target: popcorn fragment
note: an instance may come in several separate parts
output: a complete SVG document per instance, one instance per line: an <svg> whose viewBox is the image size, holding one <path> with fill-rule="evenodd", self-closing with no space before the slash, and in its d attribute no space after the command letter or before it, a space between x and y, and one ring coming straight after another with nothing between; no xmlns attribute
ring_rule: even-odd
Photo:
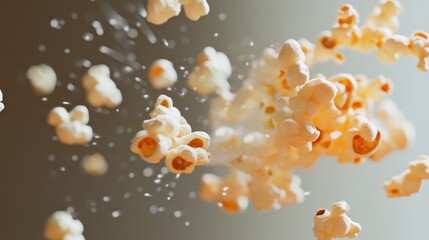
<svg viewBox="0 0 429 240"><path fill-rule="evenodd" d="M350 209L349 205L344 201L340 201L332 204L331 211L324 209L318 209L314 217L314 223L313 232L315 237L319 240L332 240L336 238L352 238L356 237L361 230L360 224L353 221L349 218L346 214Z"/></svg>
<svg viewBox="0 0 429 240"><path fill-rule="evenodd" d="M54 127L59 140L64 144L71 145L79 145L87 143L92 139L93 135L93 131L91 127L87 125L89 121L89 113L87 108L82 105L78 105L69 112L65 108L61 107L56 107L51 110L48 116L47 120L48 124Z"/></svg>
<svg viewBox="0 0 429 240"><path fill-rule="evenodd" d="M122 100L122 96L121 92L117 87L113 80L110 77L110 69L105 65L95 65L90 67L88 71L82 79L82 83L87 93L87 100L90 105L94 107L102 107L115 108L121 104Z"/></svg>
<svg viewBox="0 0 429 240"><path fill-rule="evenodd" d="M180 111L174 107L172 99L164 95L160 95L157 100L153 111L150 113L151 119L145 120L142 125L144 130L139 131L135 136L132 142L131 151L139 155L145 161L151 163L159 163L164 157L166 167L173 173L179 174L182 173L192 173L196 166L207 165L210 161L210 154L206 151L210 144L210 138L207 133L198 131L192 132L191 126L187 123L186 119L182 117Z"/></svg>
<svg viewBox="0 0 429 240"><path fill-rule="evenodd" d="M56 211L50 216L46 222L44 232L44 237L48 240L85 240L83 233L84 228L82 224L79 220L73 218L70 213L63 211Z"/></svg>
<svg viewBox="0 0 429 240"><path fill-rule="evenodd" d="M231 64L228 58L225 54L221 52L217 52L214 48L210 47L206 47L199 55L197 61L197 66L193 70L188 77L187 83L190 88L195 90L198 94L203 96L215 93L223 95L228 94L230 89L230 84L228 83L228 79L232 73L232 69Z"/></svg>
<svg viewBox="0 0 429 240"><path fill-rule="evenodd" d="M3 98L3 94L1 90L0 91L0 112L4 110L5 107L3 103L2 104Z"/></svg>
<svg viewBox="0 0 429 240"><path fill-rule="evenodd" d="M409 163L409 169L397 176L395 176L390 180L384 183L384 188L389 198L393 198L409 196L419 191L422 181L429 178L429 156L422 155L416 160Z"/></svg>
<svg viewBox="0 0 429 240"><path fill-rule="evenodd" d="M82 160L82 167L87 174L94 176L101 176L105 175L108 169L108 165L103 155L99 153L95 153L95 154L86 155Z"/></svg>
<svg viewBox="0 0 429 240"><path fill-rule="evenodd" d="M177 81L178 76L174 68L173 63L166 59L160 59L153 62L149 70L149 80L152 86L156 89L164 89L173 86Z"/></svg>
<svg viewBox="0 0 429 240"><path fill-rule="evenodd" d="M53 68L45 64L41 64L39 65L32 66L28 69L27 74L27 76L36 94L44 96L48 96L54 92L57 81L57 77L55 72Z"/></svg>
<svg viewBox="0 0 429 240"><path fill-rule="evenodd" d="M171 18L180 14L182 5L184 6L186 16L192 21L196 21L200 19L200 17L204 16L208 14L210 10L210 8L206 0L149 0L148 2L147 9L148 13L147 18L148 22L158 25L162 24L166 22Z"/></svg>

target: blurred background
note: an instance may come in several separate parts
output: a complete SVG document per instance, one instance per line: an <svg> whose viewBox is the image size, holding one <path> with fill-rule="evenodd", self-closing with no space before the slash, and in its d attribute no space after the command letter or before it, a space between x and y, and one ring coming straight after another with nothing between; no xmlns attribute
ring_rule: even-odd
<svg viewBox="0 0 429 240"><path fill-rule="evenodd" d="M208 100L186 91L183 75L194 67L194 57L206 46L212 46L228 55L234 66L233 76L230 81L235 90L247 74L249 62L260 55L265 47L279 45L288 38L306 38L313 41L321 31L329 28L334 23L336 10L346 2L335 0L316 1L266 0L209 0L211 13L197 22L187 20L183 13L161 26L148 25L138 12L147 1L125 0L41 0L37 1L0 1L0 88L3 92L6 109L0 113L0 213L1 239L41 239L45 220L55 210L67 210L84 223L86 239L125 240L150 239L245 239L249 240L272 239L314 239L312 232L313 215L317 208L329 207L332 202L346 200L351 206L350 216L364 227L357 239L422 239L426 236L429 192L429 185L424 183L421 192L409 198L387 199L381 183L406 169L408 162L429 151L428 144L429 131L426 104L429 100L429 74L415 70L416 58L402 58L396 65L386 66L378 63L374 54L364 55L346 51L346 63L341 66L330 63L316 65L310 72L329 75L340 72L362 73L372 77L381 73L391 78L396 86L393 96L400 108L415 125L417 132L417 142L405 152L397 152L378 163L366 162L360 166L338 165L334 159L321 159L314 168L296 172L302 177L304 190L311 192L303 204L284 208L278 211L258 212L251 208L246 213L235 215L224 214L214 203L206 203L197 199L200 175L213 170L207 167L197 169L195 174L180 177L170 174L163 175L160 183L154 183L163 165L150 165L133 156L129 149L130 140L142 125L160 92L169 95L195 130L209 130L207 120ZM78 104L86 104L85 95L80 80L90 64L107 64L113 71L113 78L124 95L124 102L117 110L90 109L90 123L97 135L89 145L75 147L65 146L55 140L54 129L46 125L46 117L51 107L64 106L69 109ZM34 94L25 74L29 66L42 63L50 64L56 71L60 83L53 94L45 99ZM172 90L155 91L148 84L146 67L158 58L169 58L174 64L181 78ZM418 29L429 30L428 1L403 1L404 11L400 18L400 33L407 35ZM90 177L81 170L80 161L83 156L100 151L109 162L109 171L104 177ZM379 1L351 1L363 19ZM96 31L97 22L103 27L103 32Z"/></svg>

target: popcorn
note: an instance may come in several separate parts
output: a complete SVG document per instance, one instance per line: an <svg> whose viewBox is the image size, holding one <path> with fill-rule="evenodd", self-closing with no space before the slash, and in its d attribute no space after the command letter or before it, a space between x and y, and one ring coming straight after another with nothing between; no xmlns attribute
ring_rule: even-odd
<svg viewBox="0 0 429 240"><path fill-rule="evenodd" d="M314 217L314 225L313 232L315 237L319 240L331 240L337 238L352 238L356 237L361 230L360 224L353 221L349 218L346 214L350 209L349 205L344 201L332 203L331 212L326 209L318 209Z"/></svg>
<svg viewBox="0 0 429 240"><path fill-rule="evenodd" d="M398 17L402 10L402 6L398 0L382 0L379 6L375 8L371 14L366 18L367 25L372 26L378 28L386 28L392 31L392 32L396 32L399 27L399 22Z"/></svg>
<svg viewBox="0 0 429 240"><path fill-rule="evenodd" d="M162 89L167 88L173 86L176 81L177 83L177 74L173 66L173 63L166 59L160 59L153 62L149 70L149 80L152 86L156 89Z"/></svg>
<svg viewBox="0 0 429 240"><path fill-rule="evenodd" d="M3 103L2 104L3 98L3 94L1 90L0 91L0 112L4 110L5 107Z"/></svg>
<svg viewBox="0 0 429 240"><path fill-rule="evenodd" d="M147 17L147 21L154 24L158 25L162 24L166 22L171 18L178 15L181 11L181 3L177 0L148 0L147 11L148 12Z"/></svg>
<svg viewBox="0 0 429 240"><path fill-rule="evenodd" d="M189 87L195 90L198 94L203 96L215 93L222 94L220 95L229 94L230 86L227 80L231 75L232 69L230 62L228 58L225 54L221 52L217 52L214 48L210 47L206 47L198 57L197 62L197 66L193 70L188 77L187 83Z"/></svg>
<svg viewBox="0 0 429 240"><path fill-rule="evenodd" d="M208 14L210 10L210 8L206 0L179 0L179 1L184 7L186 16L193 21L196 21L200 19L200 17L204 16Z"/></svg>
<svg viewBox="0 0 429 240"><path fill-rule="evenodd" d="M45 96L52 94L55 89L55 87L57 83L57 77L55 72L52 67L49 66L45 64L41 64L39 65L32 66L28 69L27 74L27 76L36 94L40 95Z"/></svg>
<svg viewBox="0 0 429 240"><path fill-rule="evenodd" d="M82 160L82 167L87 174L94 176L101 176L105 175L108 169L108 165L104 157L104 156L99 153L94 153L96 154L86 155Z"/></svg>
<svg viewBox="0 0 429 240"><path fill-rule="evenodd" d="M177 174L184 173L192 173L196 166L207 165L210 161L211 157L207 150L210 143L210 138L208 134L200 131L192 132L191 126L187 123L186 119L182 117L180 111L174 107L172 99L164 95L160 95L157 100L153 111L150 113L151 119L145 120L142 125L144 130L138 132L132 141L131 151L139 155L145 161L151 163L158 163L165 157L165 164L170 171Z"/></svg>
<svg viewBox="0 0 429 240"><path fill-rule="evenodd" d="M394 177L390 180L384 183L384 188L389 198L393 198L400 197L409 196L419 191L421 186L422 180L429 178L429 156L421 155L416 161L412 161L409 165L409 169L399 175Z"/></svg>
<svg viewBox="0 0 429 240"><path fill-rule="evenodd" d="M87 143L92 139L93 135L93 131L91 127L87 125L89 121L89 113L87 108L82 105L78 105L69 112L65 108L61 107L56 107L51 110L48 116L47 120L48 124L54 127L59 140L64 144L71 145L79 145Z"/></svg>
<svg viewBox="0 0 429 240"><path fill-rule="evenodd" d="M148 13L147 18L148 22L158 25L162 24L166 22L171 18L180 14L182 5L184 6L186 16L191 20L196 22L199 18L208 14L210 10L210 8L206 0L149 0L148 2L147 9Z"/></svg>
<svg viewBox="0 0 429 240"><path fill-rule="evenodd" d="M84 228L81 222L78 220L73 219L70 213L63 211L56 211L50 216L46 222L44 232L44 237L48 240L85 240L84 236L82 235Z"/></svg>
<svg viewBox="0 0 429 240"><path fill-rule="evenodd" d="M110 77L110 69L105 65L95 65L90 68L86 74L82 79L83 86L87 92L87 100L90 105L94 107L101 107L116 108L122 101L122 96L121 92L117 87L113 80Z"/></svg>
<svg viewBox="0 0 429 240"><path fill-rule="evenodd" d="M410 45L410 41L409 38L401 35L392 35L392 36L387 39L386 39L384 43L382 43L377 52L377 57L379 61L383 63L390 64L395 63L399 57L399 53L405 55L409 54L409 50L408 46Z"/></svg>
<svg viewBox="0 0 429 240"><path fill-rule="evenodd" d="M416 56L419 60L417 67L420 71L426 72L428 71L427 60L428 56L429 58L429 38L428 33L421 31L417 31L412 35L410 39L410 43L409 47L412 55Z"/></svg>

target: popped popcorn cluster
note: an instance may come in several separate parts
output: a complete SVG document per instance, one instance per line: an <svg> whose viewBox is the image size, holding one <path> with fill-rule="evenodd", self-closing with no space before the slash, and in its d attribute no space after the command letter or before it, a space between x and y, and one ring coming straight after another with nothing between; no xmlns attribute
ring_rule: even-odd
<svg viewBox="0 0 429 240"><path fill-rule="evenodd" d="M336 22L331 29L321 33L315 43L313 44L305 39L300 40L301 46L307 58L307 64L310 65L317 62L334 61L341 64L345 60L341 50L346 48L365 53L376 50L378 60L383 63L388 64L392 64L396 62L400 56L413 56L418 58L417 69L424 72L428 71L427 59L429 55L429 36L426 32L419 30L408 36L398 34L399 22L398 17L402 11L402 6L398 0L382 0L380 3L366 19L363 24L359 27L359 15L352 5L346 4L340 7L336 15Z"/></svg>
<svg viewBox="0 0 429 240"><path fill-rule="evenodd" d="M210 8L206 0L148 0L147 11L147 19L150 23L158 25L162 24L166 22L171 18L179 15L181 11L182 5L183 5L185 11L185 15L192 21L196 21L200 19L200 17L204 16L208 14L210 10Z"/></svg>
<svg viewBox="0 0 429 240"><path fill-rule="evenodd" d="M89 121L89 112L87 108L82 105L75 106L69 113L64 107L56 107L51 110L48 116L47 121L49 125L55 127L56 134L60 142L64 144L71 145L79 145L87 143L92 139L93 135L93 131L91 127L87 125Z"/></svg>
<svg viewBox="0 0 429 240"><path fill-rule="evenodd" d="M32 66L28 69L27 74L27 76L32 86L35 93L39 95L46 96L52 94L55 89L56 84L57 82L57 78L56 74L54 70L51 66L45 64L42 64L38 65Z"/></svg>
<svg viewBox="0 0 429 240"><path fill-rule="evenodd" d="M48 240L85 240L83 233L84 228L82 224L79 220L73 218L69 212L63 211L56 211L50 216L46 222L44 232L44 237Z"/></svg>
<svg viewBox="0 0 429 240"><path fill-rule="evenodd" d="M1 90L0 91L0 112L4 110L5 107L3 103L2 104L3 98L3 94Z"/></svg>
<svg viewBox="0 0 429 240"><path fill-rule="evenodd" d="M429 156L421 155L418 159L409 163L409 169L408 169L399 175L394 177L390 180L384 183L384 188L386 192L388 197L393 198L409 196L419 191L422 181L429 178Z"/></svg>
<svg viewBox="0 0 429 240"><path fill-rule="evenodd" d="M172 62L166 59L160 59L153 62L149 70L148 78L153 88L158 89L164 89L170 87L171 87L177 82L177 78L178 78L176 70L175 70Z"/></svg>
<svg viewBox="0 0 429 240"><path fill-rule="evenodd" d="M324 209L318 209L314 217L314 223L313 232L315 237L319 240L332 240L338 238L352 238L356 237L361 230L360 224L353 221L349 218L346 214L350 209L349 205L344 201L340 201L332 204L331 211Z"/></svg>
<svg viewBox="0 0 429 240"><path fill-rule="evenodd" d="M192 71L189 75L187 81L188 87L196 91L196 93L203 96L208 95L214 93L220 94L225 96L230 94L230 85L228 79L232 73L232 67L230 62L228 58L224 53L216 51L213 47L206 47L199 55L197 59L197 65Z"/></svg>
<svg viewBox="0 0 429 240"><path fill-rule="evenodd" d="M300 186L301 180L291 172L297 168L308 168L314 165L321 156L335 156L339 163L348 163L359 164L365 159L378 160L394 150L407 147L413 139L414 128L402 115L392 102L386 99L391 93L393 88L391 81L385 77L380 75L370 80L363 75L354 75L342 73L327 77L319 74L311 78L306 62L305 55L297 41L290 39L285 42L278 53L273 49L266 49L261 59L254 62L248 78L230 100L221 95L215 98L212 103L210 116L213 130L211 152L215 163L223 164L230 167L233 177L228 176L222 179L210 175L202 180L202 192L211 194L202 194L203 199L218 201L226 211L230 212L231 201L243 203L242 198L247 198L260 210L276 209L283 205L299 203L303 201L305 195ZM241 211L245 209L246 204L235 204L234 209ZM225 191L220 186L232 183L236 186ZM376 105L380 120L374 120L373 113ZM230 198L227 205L222 203L224 198Z"/></svg>
<svg viewBox="0 0 429 240"><path fill-rule="evenodd" d="M156 102L153 110L150 114L151 119L145 120L142 125L144 130L138 132L132 142L131 151L139 155L145 161L151 163L158 163L165 157L165 164L170 172L178 174L185 173L192 173L196 166L206 165L210 160L210 154L206 151L210 143L210 138L207 133L200 131L192 131L191 127L187 122L178 109L174 107L172 99L164 95L160 95Z"/></svg>
<svg viewBox="0 0 429 240"><path fill-rule="evenodd" d="M82 79L83 86L87 93L87 100L90 105L94 107L100 107L115 108L122 103L122 95L120 90L119 90L114 82L110 77L110 69L105 65L96 65L91 67Z"/></svg>

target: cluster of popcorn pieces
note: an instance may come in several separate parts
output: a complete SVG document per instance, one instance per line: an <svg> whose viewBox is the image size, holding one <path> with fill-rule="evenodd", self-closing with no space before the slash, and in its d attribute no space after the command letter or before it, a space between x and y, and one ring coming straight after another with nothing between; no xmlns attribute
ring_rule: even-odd
<svg viewBox="0 0 429 240"><path fill-rule="evenodd" d="M323 62L332 60L338 63L344 62L344 57L340 50L346 48L365 53L370 52L375 49L380 62L388 64L392 64L396 62L400 55L405 56L414 56L419 59L417 69L421 71L428 71L427 59L429 56L429 37L428 33L419 30L409 36L400 35L396 33L399 27L399 22L398 17L402 10L401 4L396 0L382 0L381 2L367 18L363 25L359 27L359 14L350 4L346 4L340 7L337 13L336 22L330 30L322 32L314 44L304 39L300 40L301 47L306 55L307 59L306 63L310 65L316 62Z"/></svg>
<svg viewBox="0 0 429 240"><path fill-rule="evenodd" d="M82 79L82 83L87 93L87 100L90 105L94 107L101 107L116 108L122 101L122 96L121 92L117 87L113 80L110 77L110 69L105 65L95 65L90 68L86 74Z"/></svg>
<svg viewBox="0 0 429 240"><path fill-rule="evenodd" d="M0 112L4 110L5 107L3 103L2 104L3 98L3 94L1 90L0 91Z"/></svg>
<svg viewBox="0 0 429 240"><path fill-rule="evenodd" d="M138 132L134 138L131 147L131 151L137 154L145 161L151 163L158 163L165 157L165 164L170 172L179 174L184 173L192 173L196 166L206 165L210 160L210 154L206 151L210 143L210 138L207 133L199 131L192 132L191 126L187 122L178 109L174 107L172 99L164 95L160 95L157 100L154 108L150 115L151 119L145 120L142 125L144 130Z"/></svg>
<svg viewBox="0 0 429 240"><path fill-rule="evenodd" d="M108 169L108 165L106 160L102 154L98 153L93 153L95 154L86 155L82 160L82 167L85 172L90 175L95 176L101 176L105 175Z"/></svg>
<svg viewBox="0 0 429 240"><path fill-rule="evenodd" d="M182 5L183 5L186 15L190 20L195 21L208 14L210 10L210 8L206 0L148 0L147 11L147 19L150 23L158 25L162 24L166 22L171 18L179 15L181 11Z"/></svg>
<svg viewBox="0 0 429 240"><path fill-rule="evenodd" d="M331 211L324 209L318 209L314 217L314 223L313 232L315 237L319 240L332 240L338 238L352 238L356 237L361 230L360 224L353 221L349 218L346 214L350 209L349 205L344 201L340 201L332 204Z"/></svg>
<svg viewBox="0 0 429 240"><path fill-rule="evenodd" d="M93 131L91 127L87 125L89 121L89 112L87 108L82 105L75 106L69 113L64 107L56 107L51 110L48 116L47 121L49 125L55 127L56 134L60 142L64 144L71 145L79 145L87 143L92 139L93 135Z"/></svg>
<svg viewBox="0 0 429 240"><path fill-rule="evenodd" d="M153 62L149 70L149 76L148 74L149 81L154 89L164 89L170 87L172 87L177 81L178 75L177 77L177 73L175 70L172 62L166 59L160 59Z"/></svg>
<svg viewBox="0 0 429 240"><path fill-rule="evenodd" d="M422 181L429 178L429 156L421 155L418 159L409 163L409 169L405 171L399 175L394 177L390 180L384 183L384 188L386 192L388 197L393 198L409 196L419 191Z"/></svg>
<svg viewBox="0 0 429 240"><path fill-rule="evenodd" d="M203 96L215 93L227 96L229 95L230 85L228 79L232 73L232 67L230 62L228 58L224 53L216 51L213 47L206 47L199 55L197 59L197 65L192 71L188 77L187 83L189 88L195 90L198 94Z"/></svg>
<svg viewBox="0 0 429 240"><path fill-rule="evenodd" d="M211 122L213 130L211 152L213 156L213 162L229 166L234 177L228 176L224 179L218 179L213 176L202 179L202 192L212 191L212 196L204 195L203 199L216 200L221 203L226 197L234 198L235 202L243 203L242 198L247 198L260 210L276 209L283 205L298 203L304 199L304 193L300 186L299 178L290 171L296 168L308 168L314 165L321 156L336 156L339 163L348 163L359 164L366 158L378 160L395 150L406 148L414 139L414 129L411 123L404 119L402 114L387 97L391 94L393 87L390 80L380 75L371 80L362 75L337 74L328 78L322 75L315 75L311 80L304 53L298 42L290 39L284 43L278 54L272 49L265 50L262 58L254 63L248 78L237 92L230 99L220 95L213 100L211 110ZM221 186L233 182L236 189L242 185L241 191L234 189L234 193L213 190L217 184ZM232 204L220 204L225 210L232 212L226 207ZM379 120L372 114L376 110ZM263 195L265 200L261 201Z"/></svg>
<svg viewBox="0 0 429 240"><path fill-rule="evenodd" d="M48 65L44 64L40 64L40 65L31 66L28 70L27 72L27 76L36 94L44 96L47 96L53 93L54 90L57 83L57 77L55 72L53 68Z"/></svg>
<svg viewBox="0 0 429 240"><path fill-rule="evenodd" d="M79 220L74 219L69 212L63 211L56 211L50 216L46 222L44 232L44 237L48 240L85 240L83 233L84 228L82 224Z"/></svg>

